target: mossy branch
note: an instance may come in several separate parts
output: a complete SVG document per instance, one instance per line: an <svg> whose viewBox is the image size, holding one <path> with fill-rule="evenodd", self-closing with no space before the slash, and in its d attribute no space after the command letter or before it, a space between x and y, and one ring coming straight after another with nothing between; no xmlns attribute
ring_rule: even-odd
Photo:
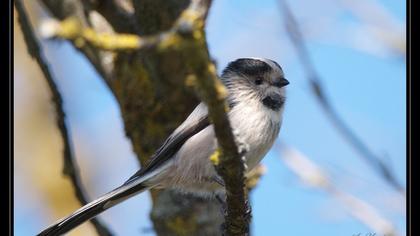
<svg viewBox="0 0 420 236"><path fill-rule="evenodd" d="M85 27L78 17L72 16L61 21L53 20L46 20L41 26L41 33L43 37L50 38L59 38L73 41L74 45L79 48L85 47L86 42L98 49L110 51L123 51L138 50L147 47L157 47L161 49L171 47L175 48L179 46L178 36L184 33L184 31L191 31L192 28L202 28L204 25L204 21L198 19L203 15L200 9L195 6L195 4L191 4L191 6L184 11L171 29L165 32L160 33L156 35L141 37L135 34L129 34L117 33L113 34L109 33L100 33L89 27ZM196 38L202 37L197 30L197 34L192 36Z"/></svg>
<svg viewBox="0 0 420 236"><path fill-rule="evenodd" d="M56 37L73 41L76 47L81 48L87 43L88 43L97 48L100 49L112 51L121 50L133 50L138 49L143 46L143 40L139 37L133 34L119 34L103 33L99 33L89 27L83 27L79 19L75 17L69 17L62 21L50 20L44 22L41 26L41 32L42 36L49 38L50 37Z"/></svg>
<svg viewBox="0 0 420 236"><path fill-rule="evenodd" d="M211 61L207 50L204 31L205 19L210 5L210 1L195 1L193 0L189 8L182 14L181 19L175 27L178 27L178 33L181 28L183 32L177 35L181 38L178 45L190 60L187 62L192 72L187 81L196 88L201 98L208 106L210 119L214 126L219 146L217 153L211 156L213 162L219 175L222 177L225 184L226 192L227 213L225 216L225 234L230 236L237 235L249 235L250 209L248 202L248 196L245 184L245 166L243 160L243 156L246 151L243 144L238 148L232 128L227 115L228 107L226 102L227 90L220 80L217 75L215 66Z"/></svg>
<svg viewBox="0 0 420 236"><path fill-rule="evenodd" d="M227 213L225 217L225 233L230 236L235 235L249 235L250 211L250 207L248 201L248 195L245 183L245 166L243 160L243 156L246 150L244 149L240 150L236 145L235 138L231 125L227 116L227 105L225 101L226 95L226 91L224 86L217 77L215 68L208 58L193 57L196 61L197 68L204 67L204 72L200 69L197 73L201 73L197 78L197 87L203 101L208 105L210 118L214 126L216 135L220 149L220 153L212 156L212 160L218 173L222 178L225 184L226 192Z"/></svg>

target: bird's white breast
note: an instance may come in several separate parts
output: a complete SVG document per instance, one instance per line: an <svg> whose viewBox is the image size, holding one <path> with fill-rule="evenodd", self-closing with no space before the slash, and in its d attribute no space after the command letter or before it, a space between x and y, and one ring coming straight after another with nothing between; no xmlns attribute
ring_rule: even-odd
<svg viewBox="0 0 420 236"><path fill-rule="evenodd" d="M167 166L159 176L154 178L153 182L158 183L162 187L178 187L184 191L206 194L211 192L224 190L213 179L218 176L213 165L208 158L213 154L217 147L217 142L214 131L213 125L209 126L187 140ZM281 120L281 111L276 112L266 108L259 102L250 100L250 104L238 103L228 114L231 125L237 138L237 142L244 143L248 150L245 155L245 158L248 171L255 167L265 155L271 147L279 131Z"/></svg>
<svg viewBox="0 0 420 236"><path fill-rule="evenodd" d="M234 131L238 133L239 142L244 142L248 148L248 152L246 154L246 163L248 166L248 170L250 170L256 166L270 149L278 135L282 119L283 108L278 111L275 111L264 106L260 101L252 99L247 103L238 103L229 114L230 121Z"/></svg>

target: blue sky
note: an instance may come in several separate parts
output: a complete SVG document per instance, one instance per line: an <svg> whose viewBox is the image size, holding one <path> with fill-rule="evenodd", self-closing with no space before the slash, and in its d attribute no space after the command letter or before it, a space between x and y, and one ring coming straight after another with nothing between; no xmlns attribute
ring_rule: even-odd
<svg viewBox="0 0 420 236"><path fill-rule="evenodd" d="M401 198L380 179L333 127L310 92L303 70L285 32L278 4L273 0L257 1L215 0L208 20L207 35L211 55L217 60L219 71L230 61L240 57L264 57L273 59L281 64L289 81L287 106L279 139L301 151L326 170L338 186L372 204L386 217L394 222L401 233L405 234L405 213L401 213L398 209L402 207ZM387 155L401 182L405 183L406 111L406 82L405 61L388 53L381 55L358 49L336 35L347 31L334 32L338 27L359 22L326 0L319 0L311 3L304 1L295 1L292 7L299 19L303 19L302 28L311 30L318 20L326 24L310 34L308 41L309 51L334 107L357 134L375 153ZM51 64L64 98L66 111L77 153L81 149L88 154L85 161L87 169L96 171L85 182L92 197L99 196L120 184L138 168L130 143L124 136L121 119L117 104L105 85L97 76L90 65L66 43L44 43ZM303 186L295 175L283 164L278 151L272 150L263 161L268 171L252 194L253 214L253 235L348 235L371 232L367 227L347 215L343 207L323 192ZM148 217L150 207L149 196L142 194L104 213L102 217L118 235L140 235L141 229L151 227ZM47 219L30 217L39 209L31 207L31 202L26 198L15 199L15 223L16 235L34 234L44 225L51 223ZM405 2L383 0L378 1L405 27ZM24 180L16 182L17 197L26 189ZM396 202L397 210L388 208L388 204ZM101 165L97 164L98 155L102 158ZM19 178L19 168L14 173ZM87 176L82 166L82 175ZM30 189L36 195L38 190Z"/></svg>
<svg viewBox="0 0 420 236"><path fill-rule="evenodd" d="M334 128L315 101L310 91L300 64L284 30L276 1L215 1L212 11L215 19L210 16L208 31L209 46L221 68L230 60L238 57L255 56L275 59L283 66L286 76L291 83L288 89L289 94L283 125L279 139L297 148L328 171L336 184L382 210L386 204L386 196L390 198L396 197L392 190L380 180ZM338 45L332 40L323 40L326 36L309 39L308 44L312 59L324 83L328 95L336 109L362 140L376 153L380 155L387 153L401 182L405 182L406 102L405 62L392 56L384 57L356 50L344 44ZM321 192L303 187L295 176L284 166L279 157L280 153L272 150L262 162L268 167L268 172L252 195L254 215L253 230L256 235L273 235L280 230L284 235L351 235L359 232L363 233L372 231L347 215L344 209L327 195ZM393 13L402 23L405 19L405 7L401 2L384 1L385 8ZM291 6L298 16L311 9L309 15L323 15L324 5L313 8L307 7L301 2ZM333 19L342 21L333 23L338 25L351 23L356 20L330 6ZM382 211L384 215L397 222L400 232L405 232L404 215ZM334 36L335 30L324 30L324 34ZM340 220L330 219L333 215Z"/></svg>

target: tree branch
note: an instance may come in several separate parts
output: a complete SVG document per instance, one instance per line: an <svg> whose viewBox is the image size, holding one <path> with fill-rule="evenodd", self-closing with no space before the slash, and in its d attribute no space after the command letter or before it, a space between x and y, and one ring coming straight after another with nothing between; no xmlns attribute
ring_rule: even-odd
<svg viewBox="0 0 420 236"><path fill-rule="evenodd" d="M41 32L43 37L49 38L58 37L64 39L71 40L76 47L81 48L87 43L98 49L113 51L136 50L141 48L150 44L155 44L156 38L151 38L143 39L133 34L123 34L101 33L96 32L95 30L89 27L84 27L77 17L69 17L62 21L50 20L45 21L41 26Z"/></svg>
<svg viewBox="0 0 420 236"><path fill-rule="evenodd" d="M405 196L405 189L397 179L394 174L389 165L371 151L368 147L352 130L349 125L345 123L343 119L339 116L338 112L334 109L325 92L322 85L321 79L311 59L302 34L299 28L299 26L295 18L286 1L287 0L280 0L281 8L282 9L287 31L293 45L298 53L299 57L307 75L306 77L311 86L311 90L319 103L333 124L337 129L349 143L372 168L374 168L381 177L391 186Z"/></svg>
<svg viewBox="0 0 420 236"><path fill-rule="evenodd" d="M210 1L200 0L192 0L189 10L185 11L183 15L189 15L193 21L179 22L183 32L182 37L189 43L187 52L192 60L188 62L194 72L188 79L190 83L195 84L199 94L202 99L208 106L210 119L214 127L220 150L216 151L211 158L216 167L218 174L222 177L225 184L226 191L227 213L225 217L226 234L230 236L237 235L249 235L250 211L245 183L245 168L243 160L243 155L247 151L244 147L247 145L242 143L238 149L230 122L227 116L228 107L225 101L227 94L227 90L218 77L216 73L216 69L214 65L211 61L205 46L204 27L204 20L210 6Z"/></svg>
<svg viewBox="0 0 420 236"><path fill-rule="evenodd" d="M37 40L32 28L21 0L15 0L15 6L19 14L18 19L22 30L29 54L36 60L42 71L52 94L52 98L57 114L57 123L63 142L64 149L63 154L64 164L63 173L69 177L74 188L76 197L83 206L89 202L86 197L84 191L78 172L77 165L73 154L72 147L69 135L69 132L65 123L65 114L62 107L63 101L46 62L39 43ZM94 218L91 221L99 235L112 235L108 228L102 223L98 219Z"/></svg>
<svg viewBox="0 0 420 236"><path fill-rule="evenodd" d="M51 0L39 0L47 9L53 16L61 20L63 20L69 17L77 17L83 26L87 26L87 22L81 2L78 0L65 0L61 1ZM102 76L109 87L110 87L110 82L113 77L113 67L109 65L99 50L93 47L88 44L81 45L81 47L77 47L74 43L75 48L82 52L91 63L97 72Z"/></svg>
<svg viewBox="0 0 420 236"><path fill-rule="evenodd" d="M132 51L147 48L157 47L163 49L171 47L174 48L180 44L179 40L184 30L185 31L191 31L193 27L202 27L195 25L199 17L204 18L207 14L207 10L201 9L193 4L191 4L181 15L175 23L173 27L166 31L150 36L139 36L135 34L109 33L100 33L89 27L84 26L83 22L76 17L71 17L67 18L62 21L51 20L47 20L41 24L41 32L43 37L50 38L56 37L72 41L75 46L82 49L86 43L98 49L110 51Z"/></svg>

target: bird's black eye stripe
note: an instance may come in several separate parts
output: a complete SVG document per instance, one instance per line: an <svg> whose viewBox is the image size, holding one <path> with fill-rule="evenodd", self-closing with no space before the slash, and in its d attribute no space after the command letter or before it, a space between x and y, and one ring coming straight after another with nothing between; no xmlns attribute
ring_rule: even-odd
<svg viewBox="0 0 420 236"><path fill-rule="evenodd" d="M259 77L255 79L255 84L257 85L261 85L263 83L263 79Z"/></svg>

